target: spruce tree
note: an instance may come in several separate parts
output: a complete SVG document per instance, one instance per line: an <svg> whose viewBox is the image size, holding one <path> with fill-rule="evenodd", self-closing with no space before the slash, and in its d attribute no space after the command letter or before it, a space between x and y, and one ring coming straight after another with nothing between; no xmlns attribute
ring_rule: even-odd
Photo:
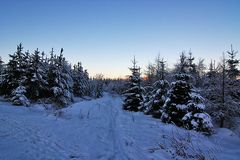
<svg viewBox="0 0 240 160"><path fill-rule="evenodd" d="M3 63L2 59L0 55L0 86L2 84L3 78L3 67L4 61Z"/></svg>
<svg viewBox="0 0 240 160"><path fill-rule="evenodd" d="M143 104L142 104L144 99L143 94L142 95L143 90L140 84L141 80L140 75L140 67L137 67L136 64L135 56L133 62L132 60L133 66L132 68L128 68L131 70L132 74L133 75L129 76L129 89L125 91L125 94L124 94L126 97L124 101L123 108L123 109L131 111L135 111L135 112L140 110L141 109Z"/></svg>
<svg viewBox="0 0 240 160"><path fill-rule="evenodd" d="M238 88L240 87L240 81L238 80L232 80L228 75L225 56L223 55L223 59L221 64L216 68L214 66L211 62L210 66L210 70L207 75L208 75L206 83L204 86L204 90L205 94L204 94L207 100L207 107L208 111L210 114L219 125L219 127L231 127L233 124L234 117L236 117L240 115L240 103L239 105L240 97L240 92Z"/></svg>
<svg viewBox="0 0 240 160"><path fill-rule="evenodd" d="M73 76L73 92L75 96L83 97L84 96L88 96L89 94L89 89L90 87L88 74L86 70L84 71L82 66L80 62L78 64L73 66L73 72L72 70Z"/></svg>
<svg viewBox="0 0 240 160"><path fill-rule="evenodd" d="M0 55L0 95L3 95L4 93L3 86L4 88L3 84L4 76L4 61L3 63L2 59Z"/></svg>
<svg viewBox="0 0 240 160"><path fill-rule="evenodd" d="M11 101L13 105L22 105L29 106L30 104L29 100L28 99L25 95L26 93L26 89L25 87L20 85L21 86L19 86L15 89L12 91L11 96Z"/></svg>
<svg viewBox="0 0 240 160"><path fill-rule="evenodd" d="M72 92L73 81L71 76L71 72L69 64L66 62L61 52L60 56L53 55L53 50L52 48L50 62L48 72L48 82L50 90L50 96L53 101L57 106L59 108L65 107L73 101L73 90Z"/></svg>
<svg viewBox="0 0 240 160"><path fill-rule="evenodd" d="M154 116L152 117L159 118L161 117L162 109L166 99L166 95L168 90L169 85L168 81L165 80L165 75L166 71L165 66L165 61L162 59L161 61L159 57L157 58L159 64L157 68L157 79L158 79L153 85L153 89L148 99L145 99L144 108L145 115L146 114L150 114Z"/></svg>
<svg viewBox="0 0 240 160"><path fill-rule="evenodd" d="M47 89L48 84L47 79L47 71L48 67L46 63L43 62L42 56L40 56L40 52L38 49L34 51L34 54L32 54L30 59L30 63L27 74L27 83L26 87L27 91L27 96L33 100L35 100L35 101L41 98L47 97L48 87ZM43 53L42 54L43 56Z"/></svg>
<svg viewBox="0 0 240 160"><path fill-rule="evenodd" d="M187 67L184 67L183 58L182 60L183 55L181 55L180 62L181 69L179 73L175 75L175 77L176 81L171 84L171 88L168 93L165 103L163 107L163 112L161 118L162 121L166 123L174 123L175 125L184 127L188 129L193 129L197 131L200 131L205 132L209 134L212 133L213 127L210 116L206 113L204 112L205 108L205 106L203 102L203 99L194 89L191 83L190 84L191 80L192 77L186 72Z"/></svg>
<svg viewBox="0 0 240 160"><path fill-rule="evenodd" d="M3 88L5 96L10 96L13 90L20 86L25 85L27 77L26 76L28 65L28 61L27 63L28 58L26 54L23 53L23 48L21 43L17 46L17 50L13 55L9 55L10 57L10 59L7 65L6 74L5 78L4 79L3 84L5 87Z"/></svg>
<svg viewBox="0 0 240 160"><path fill-rule="evenodd" d="M236 58L236 53L237 55L238 51L233 50L232 44L231 46L231 50L229 51L227 51L229 58L227 61L228 69L226 70L227 72L228 77L232 80L235 80L240 74L240 72L238 68L237 68L239 64L239 60L237 59Z"/></svg>

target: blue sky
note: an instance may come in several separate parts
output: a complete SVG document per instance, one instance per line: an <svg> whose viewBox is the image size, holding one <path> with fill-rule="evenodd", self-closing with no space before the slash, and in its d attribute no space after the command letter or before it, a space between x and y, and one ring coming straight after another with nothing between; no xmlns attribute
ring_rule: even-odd
<svg viewBox="0 0 240 160"><path fill-rule="evenodd" d="M16 49L16 45L22 42L25 48L31 51L37 48L48 53L53 46L58 53L62 46L66 57L72 63L82 62L84 67L89 71L90 75L101 73L108 77L123 77L129 73L128 68L131 64L131 59L135 55L139 65L143 68L159 54L165 58L170 66L176 63L181 51L191 49L197 60L200 57L205 58L207 63L212 59L219 60L223 52L229 49L231 43L236 50L240 50L240 0L118 0L20 0L0 0L0 56L6 61L9 54L13 53Z"/></svg>

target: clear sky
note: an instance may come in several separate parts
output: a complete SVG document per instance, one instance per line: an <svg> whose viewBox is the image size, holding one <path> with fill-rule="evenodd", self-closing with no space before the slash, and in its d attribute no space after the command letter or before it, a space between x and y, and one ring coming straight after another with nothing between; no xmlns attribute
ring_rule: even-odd
<svg viewBox="0 0 240 160"><path fill-rule="evenodd" d="M0 0L0 55L5 61L8 60L8 54L14 53L16 49L16 45L22 42L25 48L31 51L37 48L48 53L53 46L57 52L63 46L65 57L72 63L82 62L84 68L88 69L90 75L101 73L108 77L123 77L129 73L128 68L131 64L131 59L135 55L139 65L143 68L159 54L165 58L170 66L176 62L181 51L191 49L196 59L200 57L205 58L207 63L211 59L219 60L222 53L230 48L231 43L236 50L240 50L240 0Z"/></svg>

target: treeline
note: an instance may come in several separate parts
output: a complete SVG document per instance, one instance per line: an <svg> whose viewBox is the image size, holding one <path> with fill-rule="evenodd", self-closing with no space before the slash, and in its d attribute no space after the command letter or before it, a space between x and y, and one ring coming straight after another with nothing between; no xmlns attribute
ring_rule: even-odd
<svg viewBox="0 0 240 160"><path fill-rule="evenodd" d="M220 127L231 127L234 121L234 118L240 116L240 79L239 81L240 72L238 68L239 64L239 61L236 57L237 52L231 47L230 51L227 51L228 58L222 57L222 62L220 62L216 65L215 61L211 61L208 68L204 63L204 59L200 59L196 64L195 59L190 51L188 54L182 52L180 56L179 61L172 70L166 68L166 62L163 58L157 57L154 63L148 65L145 73L145 77L143 81L140 77L140 67L137 67L135 57L133 61L133 67L129 69L133 72L129 79L128 89L124 92L125 98L123 107L125 110L136 111L141 111L154 117L160 119L164 122L174 124L188 129L192 129L210 134L213 132L213 128L212 119L219 124Z"/></svg>
<svg viewBox="0 0 240 160"><path fill-rule="evenodd" d="M44 52L40 52L37 48L33 53L29 53L29 51L24 52L22 44L18 44L16 53L8 55L10 58L8 63L4 64L0 56L0 94L11 101L16 105L30 105L30 102L35 102L41 99L44 99L53 103L59 108L65 107L66 106L73 102L73 96L83 97L85 96L98 97L102 96L103 89L102 88L103 84L102 77L97 77L90 79L87 70L84 70L80 62L72 66L65 58L63 55L63 48L59 54L60 55L55 54L53 49L51 50L49 58Z"/></svg>

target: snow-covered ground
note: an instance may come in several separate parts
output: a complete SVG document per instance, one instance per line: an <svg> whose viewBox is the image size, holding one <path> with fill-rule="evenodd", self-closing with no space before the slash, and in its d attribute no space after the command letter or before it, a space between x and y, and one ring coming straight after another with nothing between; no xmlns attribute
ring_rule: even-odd
<svg viewBox="0 0 240 160"><path fill-rule="evenodd" d="M65 109L60 112L46 111L42 106L38 105L30 107L18 107L10 105L8 102L0 101L0 160L30 160L34 159L51 160L66 160L70 159L89 160L93 160L97 159L102 160L142 160L187 159L195 159L204 157L207 159L220 159L224 160L228 159L239 159L240 153L240 138L230 130L226 129L216 129L216 134L208 137L193 131L189 131L167 124L161 123L158 119L154 119L139 112L135 113L122 110L122 99L119 97L105 94L103 98L89 101L80 101Z"/></svg>

